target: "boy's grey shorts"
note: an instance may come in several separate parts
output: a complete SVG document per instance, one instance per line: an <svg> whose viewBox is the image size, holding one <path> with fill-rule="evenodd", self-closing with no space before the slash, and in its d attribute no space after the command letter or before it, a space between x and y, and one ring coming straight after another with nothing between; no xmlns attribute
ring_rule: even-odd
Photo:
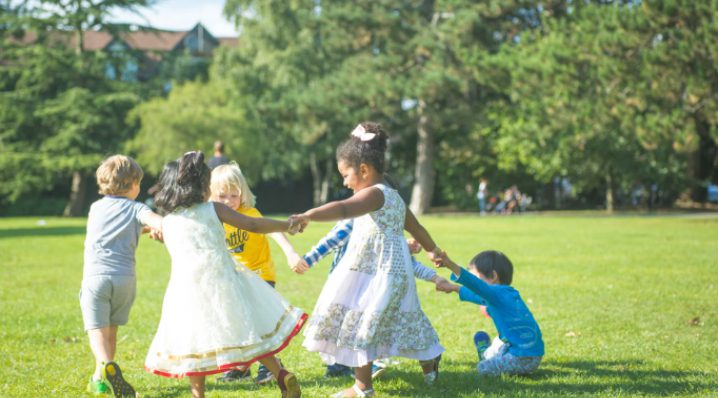
<svg viewBox="0 0 718 398"><path fill-rule="evenodd" d="M129 313L135 298L136 290L136 278L132 276L101 275L83 279L80 294L80 302L85 330L97 329L113 325L125 325L128 321Z"/></svg>

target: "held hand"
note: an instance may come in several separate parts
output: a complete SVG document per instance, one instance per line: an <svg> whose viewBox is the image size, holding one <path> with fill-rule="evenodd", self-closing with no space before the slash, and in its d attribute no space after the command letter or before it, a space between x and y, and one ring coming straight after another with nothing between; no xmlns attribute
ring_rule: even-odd
<svg viewBox="0 0 718 398"><path fill-rule="evenodd" d="M162 231L161 230L153 229L150 228L149 233L149 237L152 239L157 241L161 243L164 243Z"/></svg>
<svg viewBox="0 0 718 398"><path fill-rule="evenodd" d="M411 254L416 254L421 252L422 248L421 244L413 238L410 238L406 240Z"/></svg>
<svg viewBox="0 0 718 398"><path fill-rule="evenodd" d="M299 218L293 215L288 218L289 226L287 233L291 235L295 235L296 233L303 232L303 231L307 224L303 225Z"/></svg>
<svg viewBox="0 0 718 398"><path fill-rule="evenodd" d="M302 257L295 253L292 253L287 259L289 265L293 272L294 272L300 275L310 269L306 262Z"/></svg>
<svg viewBox="0 0 718 398"><path fill-rule="evenodd" d="M289 217L290 225L294 226L295 223L296 225L296 229L295 233L298 232L303 232L309 223L309 217L304 214L296 214Z"/></svg>
<svg viewBox="0 0 718 398"><path fill-rule="evenodd" d="M452 293L450 292L458 291L458 286L452 283L445 280L436 283L436 290L439 291L447 293Z"/></svg>
<svg viewBox="0 0 718 398"><path fill-rule="evenodd" d="M299 230L300 225L297 221L290 216L288 219L289 226L286 232L290 235L295 235Z"/></svg>
<svg viewBox="0 0 718 398"><path fill-rule="evenodd" d="M431 252L427 252L427 256L429 257L430 261L432 261L436 267L441 267L445 265L448 261L448 257L445 252L441 250L437 245Z"/></svg>

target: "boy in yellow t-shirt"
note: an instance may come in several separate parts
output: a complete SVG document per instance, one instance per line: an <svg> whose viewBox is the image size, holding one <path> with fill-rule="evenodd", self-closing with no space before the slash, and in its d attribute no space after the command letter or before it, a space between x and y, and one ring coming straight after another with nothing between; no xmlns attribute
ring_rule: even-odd
<svg viewBox="0 0 718 398"><path fill-rule="evenodd" d="M275 266L272 260L268 240L265 234L254 233L236 228L228 224L224 224L225 236L227 247L237 262L257 273L260 277L274 287L276 281ZM241 207L234 209L241 214L253 217L262 217L261 213L254 207ZM288 242L286 247L282 245L283 234L279 233L280 239L274 238L286 253L289 262L295 253L292 247ZM218 198L213 200L220 202L227 203L227 197L232 195L221 194Z"/></svg>
<svg viewBox="0 0 718 398"><path fill-rule="evenodd" d="M238 263L257 273L261 278L274 287L276 283L275 265L271 257L270 248L266 235L239 229L224 223L226 244L228 249ZM252 217L262 217L261 213L255 208L256 199L238 165L233 162L228 164L221 165L212 170L211 183L211 200L225 204L239 213ZM287 262L294 272L301 274L309 268L304 259L296 251L283 233L273 233L268 235L273 238L285 254ZM251 378L250 368L229 370L219 381L233 381ZM273 375L264 366L260 366L255 383L262 384L273 381Z"/></svg>

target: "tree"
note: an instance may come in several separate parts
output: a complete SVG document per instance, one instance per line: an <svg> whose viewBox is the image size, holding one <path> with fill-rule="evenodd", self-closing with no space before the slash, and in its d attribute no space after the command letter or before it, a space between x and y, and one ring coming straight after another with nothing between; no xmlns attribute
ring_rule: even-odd
<svg viewBox="0 0 718 398"><path fill-rule="evenodd" d="M103 70L108 58L103 53L83 53L80 38L72 50L61 41L53 40L53 33L67 26L77 29L100 26L112 6L126 6L147 4L143 1L75 2L40 1L21 5L5 20L8 27L3 33L3 62L0 68L0 101L3 105L3 111L0 115L0 136L8 170L18 170L29 162L34 164L33 170L45 176L30 176L24 173L7 173L8 201L17 200L23 193L49 187L34 185L64 178L68 171L73 175L70 199L64 213L73 216L81 215L86 191L86 176L102 157L119 149L121 144L132 132L124 122L124 116L139 99L126 84L106 81ZM37 42L32 44L18 44L16 37L22 36L26 30L34 30L39 33Z"/></svg>
<svg viewBox="0 0 718 398"><path fill-rule="evenodd" d="M21 12L26 18L25 22L29 22L36 28L48 28L52 30L64 30L71 31L74 36L73 46L76 54L84 53L84 32L91 30L108 30L114 33L122 25L108 24L108 17L115 11L119 9L135 12L140 8L152 4L153 0L75 0L71 1L61 0L39 0L21 7Z"/></svg>
<svg viewBox="0 0 718 398"><path fill-rule="evenodd" d="M468 130L475 119L477 101L490 97L478 95L468 67L460 57L469 43L489 38L484 45L494 47L498 39L494 38L495 31L477 33L477 21L481 13L496 12L469 2L409 1L383 1L354 3L310 1L298 2L231 0L226 3L226 12L242 29L244 46L220 62L223 74L231 77L245 101L249 125L266 125L274 144L279 136L291 145L302 144L307 153L299 159L307 159L315 181L315 203L326 200L327 176L333 174L333 150L358 121L368 118L379 120L392 134L392 169L403 172L413 166L414 184L411 207L418 213L424 212L432 202L435 175L436 141L445 137L459 136ZM502 11L498 20L520 12L520 5L513 5ZM503 22L492 25L498 30ZM285 162L288 168L297 167ZM326 164L323 174L321 164Z"/></svg>
<svg viewBox="0 0 718 398"><path fill-rule="evenodd" d="M690 183L692 199L698 201L706 200L706 182L718 183L718 67L715 61L715 55L718 51L715 35L718 23L713 17L718 11L718 5L714 2L695 2L683 0L649 1L641 3L640 12L642 17L641 32L644 38L642 73L633 83L633 88L638 94L631 113L635 118L637 131L643 141L652 146L665 142L670 143L676 152L689 155L687 164L689 179L681 179Z"/></svg>
<svg viewBox="0 0 718 398"><path fill-rule="evenodd" d="M255 2L251 1L227 1L225 13L241 27L243 45L237 49L221 52L215 60L216 75L227 76L235 89L237 104L245 110L247 119L246 134L251 134L254 147L262 153L269 166L260 171L263 178L294 175L302 170L309 170L313 177L315 205L328 200L330 182L336 174L334 148L360 120L369 118L373 111L362 92L363 73L359 64L350 60L361 46L345 21L357 17L355 5L336 3L323 4L313 1L286 2L282 1ZM352 73L355 77L350 81L342 81L337 74ZM248 8L252 9L251 15L245 12Z"/></svg>
<svg viewBox="0 0 718 398"><path fill-rule="evenodd" d="M243 140L250 138L238 133L243 130L243 116L241 110L233 105L228 99L225 86L213 81L209 84L198 82L187 82L174 88L166 98L155 98L138 105L130 114L130 119L137 122L141 126L136 136L127 143L127 149L136 156L139 163L144 165L149 173L159 174L166 162L177 158L186 151L195 149L207 151L212 148L213 142L218 139L229 143L227 154L236 159L242 164L261 164L260 160L253 149L252 143ZM247 170L251 173L257 170Z"/></svg>
<svg viewBox="0 0 718 398"><path fill-rule="evenodd" d="M612 212L614 205L614 194L617 189L629 190L637 183L676 186L677 176L685 174L685 154L675 148L680 145L681 137L667 132L679 130L675 111L653 96L658 80L646 80L646 75L654 68L651 61L656 31L651 29L643 8L601 4L584 6L564 18L546 21L542 30L523 37L520 45L504 49L504 58L511 60L511 107L494 107L491 118L500 131L496 143L503 156L499 166L508 169L524 168L546 183L556 176L568 176L580 191L605 189L606 209ZM646 113L646 107L655 109Z"/></svg>

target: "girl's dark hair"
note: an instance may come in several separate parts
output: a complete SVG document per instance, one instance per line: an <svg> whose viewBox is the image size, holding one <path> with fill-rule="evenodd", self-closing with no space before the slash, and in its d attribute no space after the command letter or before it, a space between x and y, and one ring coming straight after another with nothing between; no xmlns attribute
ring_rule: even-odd
<svg viewBox="0 0 718 398"><path fill-rule="evenodd" d="M476 269L478 272L487 277L491 277L494 271L496 273L500 284L509 285L512 283L513 270L513 266L510 260L502 252L491 250L487 251L484 251L475 256L470 262L469 267Z"/></svg>
<svg viewBox="0 0 718 398"><path fill-rule="evenodd" d="M347 140L338 146L336 153L337 161L342 161L356 170L363 163L372 166L378 173L383 174L385 167L385 154L387 146L388 135L379 124L371 122L363 122L359 124L363 127L365 134L376 134L373 138L364 141L359 137L353 135Z"/></svg>
<svg viewBox="0 0 718 398"><path fill-rule="evenodd" d="M159 178L159 182L152 188L155 192L155 204L162 214L167 214L180 207L188 207L205 201L206 195L209 191L210 177L210 171L204 161L204 155L198 151L193 151L185 154L177 160L166 164Z"/></svg>

